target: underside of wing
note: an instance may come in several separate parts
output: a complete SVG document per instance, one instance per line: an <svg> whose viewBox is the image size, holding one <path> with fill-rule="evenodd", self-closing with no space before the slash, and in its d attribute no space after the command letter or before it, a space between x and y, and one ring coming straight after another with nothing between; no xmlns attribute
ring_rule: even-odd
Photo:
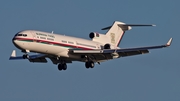
<svg viewBox="0 0 180 101"><path fill-rule="evenodd" d="M149 53L149 51L147 50L142 50L138 51L134 51L124 52L120 52L118 53L120 57L124 57L129 56L137 55Z"/></svg>
<svg viewBox="0 0 180 101"><path fill-rule="evenodd" d="M144 54L149 53L149 51L144 49L145 50L136 50L126 51L116 52L121 49L116 50L112 49L110 50L100 50L102 51L98 50L94 50L94 53L92 49L91 51L81 50L74 51L74 54L84 55L89 57L93 60L97 62L104 61L104 60L108 60L116 58L130 56Z"/></svg>
<svg viewBox="0 0 180 101"><path fill-rule="evenodd" d="M16 52L14 49L9 59L10 60L18 60L27 59L31 62L35 62L46 63L47 61L45 57L46 57L46 54L42 54L28 55L16 56Z"/></svg>
<svg viewBox="0 0 180 101"><path fill-rule="evenodd" d="M10 60L20 60L27 59L31 62L46 63L48 62L46 58L49 58L52 62L54 64L58 64L59 62L59 60L64 60L64 62L68 63L72 63L72 59L65 58L61 57L60 56L58 61L57 56L46 54L41 54L29 55L23 56L25 55L20 56L16 56L16 52L17 51L13 50L11 55L9 59Z"/></svg>

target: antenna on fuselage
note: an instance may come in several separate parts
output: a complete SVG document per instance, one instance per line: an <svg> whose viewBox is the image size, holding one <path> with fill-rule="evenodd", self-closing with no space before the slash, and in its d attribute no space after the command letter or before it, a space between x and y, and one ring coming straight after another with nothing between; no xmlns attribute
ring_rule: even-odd
<svg viewBox="0 0 180 101"><path fill-rule="evenodd" d="M53 34L54 32L55 31L50 32Z"/></svg>

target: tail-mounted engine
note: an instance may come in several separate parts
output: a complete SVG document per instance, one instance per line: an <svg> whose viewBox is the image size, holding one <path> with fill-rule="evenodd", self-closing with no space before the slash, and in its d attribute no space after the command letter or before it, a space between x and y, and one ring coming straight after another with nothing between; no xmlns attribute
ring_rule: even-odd
<svg viewBox="0 0 180 101"><path fill-rule="evenodd" d="M99 37L104 34L100 34L95 32L91 32L89 35L90 38L92 39L96 37Z"/></svg>
<svg viewBox="0 0 180 101"><path fill-rule="evenodd" d="M91 41L95 41L103 44L105 45L102 45L102 49L111 49L114 47L110 45L112 44L108 44L110 43L109 38L107 38L107 36L103 34L100 34L95 32L91 32L89 35L89 37L93 40Z"/></svg>
<svg viewBox="0 0 180 101"><path fill-rule="evenodd" d="M98 42L103 44L110 43L110 38L107 37L107 35L102 34L94 32L91 32L89 35L89 36L92 40L93 41ZM105 45L106 48L109 49L110 45Z"/></svg>
<svg viewBox="0 0 180 101"><path fill-rule="evenodd" d="M104 47L104 49L111 49L111 45L109 44L105 44Z"/></svg>

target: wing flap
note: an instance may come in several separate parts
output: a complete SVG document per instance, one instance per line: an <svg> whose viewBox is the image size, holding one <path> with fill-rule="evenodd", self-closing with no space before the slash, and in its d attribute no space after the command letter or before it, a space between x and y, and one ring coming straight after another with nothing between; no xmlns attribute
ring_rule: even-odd
<svg viewBox="0 0 180 101"><path fill-rule="evenodd" d="M103 50L95 49L97 50L72 50L74 54L75 53L87 53L92 54L103 53Z"/></svg>
<svg viewBox="0 0 180 101"><path fill-rule="evenodd" d="M119 54L119 56L123 57L136 55L145 54L150 52L147 50L143 50L141 51L135 51L125 52L121 52L117 53Z"/></svg>

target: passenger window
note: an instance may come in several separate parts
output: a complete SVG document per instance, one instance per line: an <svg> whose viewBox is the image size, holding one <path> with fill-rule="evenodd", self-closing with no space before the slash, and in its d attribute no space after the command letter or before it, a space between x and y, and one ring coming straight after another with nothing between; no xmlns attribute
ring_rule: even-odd
<svg viewBox="0 0 180 101"><path fill-rule="evenodd" d="M67 43L67 41L62 40L63 43Z"/></svg>
<svg viewBox="0 0 180 101"><path fill-rule="evenodd" d="M73 44L75 43L68 41L68 43Z"/></svg>

